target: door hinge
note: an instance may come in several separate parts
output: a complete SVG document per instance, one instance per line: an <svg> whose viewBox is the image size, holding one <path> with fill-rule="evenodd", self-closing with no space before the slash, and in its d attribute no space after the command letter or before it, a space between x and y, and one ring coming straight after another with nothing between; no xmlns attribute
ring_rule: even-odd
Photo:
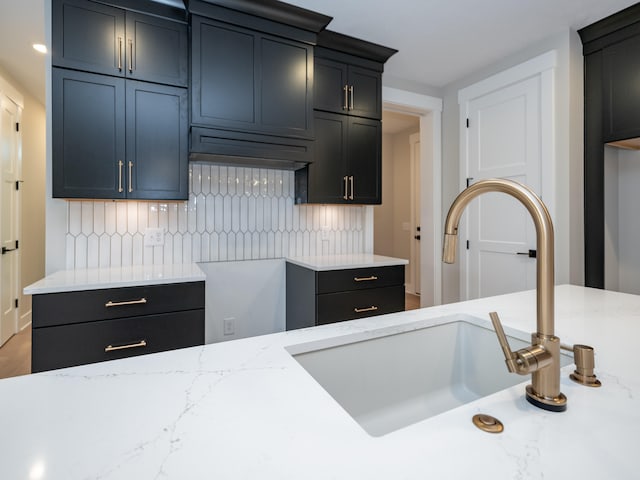
<svg viewBox="0 0 640 480"><path fill-rule="evenodd" d="M19 122L16 122L15 126L16 128L16 132L19 132L20 130L20 126Z"/></svg>
<svg viewBox="0 0 640 480"><path fill-rule="evenodd" d="M470 242L468 239L466 242L466 249L469 250L470 248Z"/></svg>
<svg viewBox="0 0 640 480"><path fill-rule="evenodd" d="M466 118L466 128L469 128L470 126L470 122L469 118Z"/></svg>
<svg viewBox="0 0 640 480"><path fill-rule="evenodd" d="M471 177L467 177L466 180L466 186L467 188L471 185L471 181L475 178Z"/></svg>
<svg viewBox="0 0 640 480"><path fill-rule="evenodd" d="M19 191L20 189L20 183L21 183L25 182L22 180L19 180L15 181L15 187L16 191Z"/></svg>
<svg viewBox="0 0 640 480"><path fill-rule="evenodd" d="M14 303L15 305L16 310L19 306L19 300L17 299L15 299Z"/></svg>

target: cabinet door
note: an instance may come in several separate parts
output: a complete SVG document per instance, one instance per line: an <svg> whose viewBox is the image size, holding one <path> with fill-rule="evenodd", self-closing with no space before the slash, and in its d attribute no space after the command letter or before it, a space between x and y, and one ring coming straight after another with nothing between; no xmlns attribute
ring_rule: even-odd
<svg viewBox="0 0 640 480"><path fill-rule="evenodd" d="M640 38L633 37L616 44L603 50L603 82L604 86L603 105L604 120L603 125L604 142L636 137L640 136L640 122L638 114L640 110L640 54Z"/></svg>
<svg viewBox="0 0 640 480"><path fill-rule="evenodd" d="M126 13L126 76L130 78L186 87L188 83L188 55L187 46L188 38L186 25L156 17L130 12Z"/></svg>
<svg viewBox="0 0 640 480"><path fill-rule="evenodd" d="M192 22L192 122L199 125L230 127L249 129L256 123L255 103L258 74L255 68L256 42L255 34L248 30L235 27L219 22L194 16Z"/></svg>
<svg viewBox="0 0 640 480"><path fill-rule="evenodd" d="M348 117L349 121L347 157L349 176L353 176L353 187L349 194L353 196L353 203L366 204L381 204L381 121L355 117Z"/></svg>
<svg viewBox="0 0 640 480"><path fill-rule="evenodd" d="M259 128L266 133L307 138L312 138L313 106L312 100L313 64L313 54L312 47L301 43L270 36L261 36L259 42L261 78L259 96Z"/></svg>
<svg viewBox="0 0 640 480"><path fill-rule="evenodd" d="M125 14L123 10L84 0L54 0L52 4L52 65L106 74L123 76L126 61L125 56Z"/></svg>
<svg viewBox="0 0 640 480"><path fill-rule="evenodd" d="M112 77L52 68L52 88L53 196L57 198L124 198L124 188L125 132L125 80Z"/></svg>
<svg viewBox="0 0 640 480"><path fill-rule="evenodd" d="M343 63L321 58L316 58L314 65L314 108L320 110L338 113L347 113L348 105L348 93L344 89L347 85L347 65Z"/></svg>
<svg viewBox="0 0 640 480"><path fill-rule="evenodd" d="M348 72L349 80L349 86L353 89L349 93L349 114L354 115L377 119L381 119L382 111L381 86L381 73L365 68L353 66L349 66Z"/></svg>
<svg viewBox="0 0 640 480"><path fill-rule="evenodd" d="M343 115L321 112L315 112L315 131L316 135L314 161L308 165L308 195L307 202L312 203L347 203L346 194L346 171L344 162L347 145L347 139L348 117Z"/></svg>
<svg viewBox="0 0 640 480"><path fill-rule="evenodd" d="M183 200L188 199L188 97L187 89L127 80L126 92L127 176L126 189L128 198L144 199Z"/></svg>

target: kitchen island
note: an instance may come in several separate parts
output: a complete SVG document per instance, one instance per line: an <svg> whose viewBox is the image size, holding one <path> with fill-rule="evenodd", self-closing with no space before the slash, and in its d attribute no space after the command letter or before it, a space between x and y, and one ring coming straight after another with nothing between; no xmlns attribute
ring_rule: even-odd
<svg viewBox="0 0 640 480"><path fill-rule="evenodd" d="M588 388L568 380L574 365L562 368L561 390L569 399L566 413L545 412L529 404L524 397L525 376L520 384L377 438L366 433L289 353L307 344L332 346L342 337L367 339L381 330L398 333L450 321L452 315L463 314L488 320L488 311L498 311L508 335L524 337L535 328L535 291L531 291L190 348L0 380L1 477L9 479L279 479L306 479L547 478L634 478L637 474L636 448L640 422L640 375L630 355L640 337L640 296L569 286L556 287L556 333L565 344L582 343L595 347L596 373L603 387ZM498 417L506 426L503 434L489 434L476 429L470 419L477 412Z"/></svg>

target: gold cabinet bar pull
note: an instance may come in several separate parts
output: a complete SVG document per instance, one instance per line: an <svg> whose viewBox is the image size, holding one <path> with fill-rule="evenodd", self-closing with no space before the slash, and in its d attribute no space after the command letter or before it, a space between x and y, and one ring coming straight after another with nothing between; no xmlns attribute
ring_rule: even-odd
<svg viewBox="0 0 640 480"><path fill-rule="evenodd" d="M132 73L133 71L133 42L130 38L128 41L129 47L129 72Z"/></svg>
<svg viewBox="0 0 640 480"><path fill-rule="evenodd" d="M354 277L354 281L356 282L369 281L373 281L378 280L378 277L373 275L372 276L366 277Z"/></svg>
<svg viewBox="0 0 640 480"><path fill-rule="evenodd" d="M105 353L115 351L128 349L133 348L146 347L148 343L144 340L138 341L140 342L130 344L122 345L115 345L117 346L109 345L104 348Z"/></svg>
<svg viewBox="0 0 640 480"><path fill-rule="evenodd" d="M349 177L350 185L350 189L349 200L354 200L354 177L352 176Z"/></svg>
<svg viewBox="0 0 640 480"><path fill-rule="evenodd" d="M348 200L348 177L346 176L343 177L344 183L344 193L343 198L344 200Z"/></svg>
<svg viewBox="0 0 640 480"><path fill-rule="evenodd" d="M354 312L357 313L362 313L366 312L377 311L379 307L375 306L370 306L372 307L362 308L354 308Z"/></svg>
<svg viewBox="0 0 640 480"><path fill-rule="evenodd" d="M349 110L353 110L354 108L354 88L352 84L351 86L349 86L350 101Z"/></svg>
<svg viewBox="0 0 640 480"><path fill-rule="evenodd" d="M343 111L344 110L348 110L348 85L344 85L343 89L344 95Z"/></svg>
<svg viewBox="0 0 640 480"><path fill-rule="evenodd" d="M143 297L137 300L126 301L118 302L109 301L105 303L105 307L109 308L110 307L122 306L131 305L145 304L147 303L147 299Z"/></svg>
<svg viewBox="0 0 640 480"><path fill-rule="evenodd" d="M123 41L122 37L118 37L118 67L117 67L119 71L122 71L122 51Z"/></svg>
<svg viewBox="0 0 640 480"><path fill-rule="evenodd" d="M122 181L122 175L123 163L120 159L118 162L119 175L118 178L118 192L121 193L123 192Z"/></svg>
<svg viewBox="0 0 640 480"><path fill-rule="evenodd" d="M129 193L133 192L132 183L132 173L133 163L134 162L130 161L128 163L128 191Z"/></svg>

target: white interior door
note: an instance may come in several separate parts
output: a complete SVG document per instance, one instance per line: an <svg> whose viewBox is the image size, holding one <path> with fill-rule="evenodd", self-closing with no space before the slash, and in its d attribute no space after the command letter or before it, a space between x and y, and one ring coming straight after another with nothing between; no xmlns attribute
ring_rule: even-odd
<svg viewBox="0 0 640 480"><path fill-rule="evenodd" d="M541 76L534 76L467 101L468 127L466 131L468 184L487 178L507 178L527 185L540 195L541 189L542 116L541 99ZM470 204L466 215L467 237L468 241L467 262L461 265L461 294L463 298L470 299L514 292L534 288L536 279L535 258L528 253L536 249L535 229L530 216L519 202L506 194L490 193L477 198ZM460 243L464 246L464 236Z"/></svg>
<svg viewBox="0 0 640 480"><path fill-rule="evenodd" d="M423 227L420 223L421 213L421 175L420 164L421 160L420 153L420 134L417 133L410 136L411 186L411 221L412 233L409 269L410 269L411 289L410 293L420 295L421 287L421 272L420 243L423 232Z"/></svg>
<svg viewBox="0 0 640 480"><path fill-rule="evenodd" d="M0 194L1 198L0 215L0 239L2 250L0 257L0 306L1 310L0 327L0 345L7 341L13 334L17 333L17 318L18 310L16 304L18 296L18 223L18 191L15 186L19 178L20 135L16 126L19 122L19 111L18 106L0 93Z"/></svg>

